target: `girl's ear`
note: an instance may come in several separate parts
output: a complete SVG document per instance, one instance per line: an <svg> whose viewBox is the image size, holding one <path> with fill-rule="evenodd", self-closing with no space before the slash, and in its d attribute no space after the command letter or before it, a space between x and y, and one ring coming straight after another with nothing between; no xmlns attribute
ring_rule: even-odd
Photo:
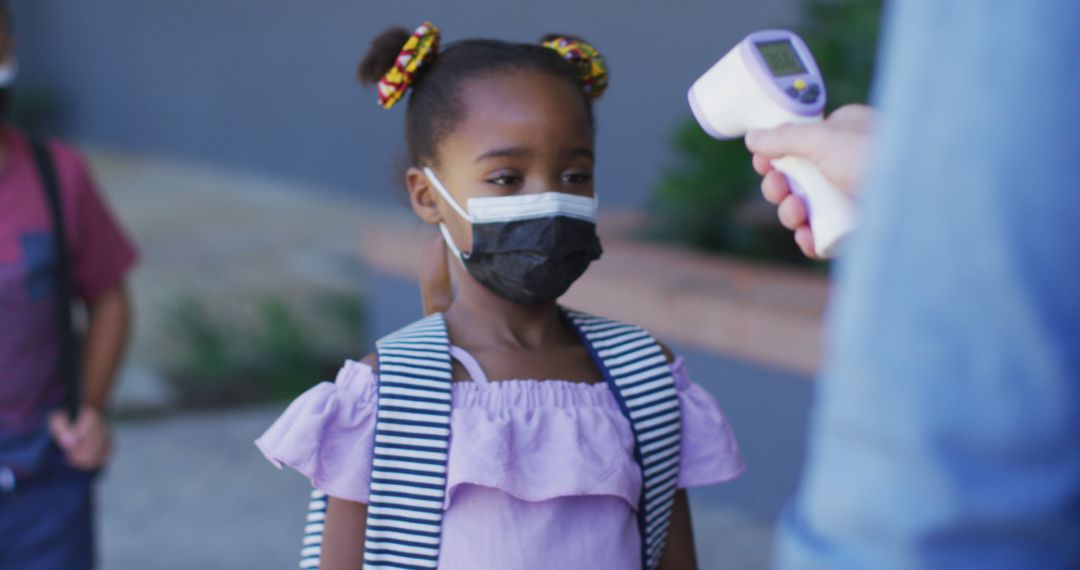
<svg viewBox="0 0 1080 570"><path fill-rule="evenodd" d="M437 192L428 178L421 169L414 166L409 168L406 173L406 182L412 209L419 218L428 224L435 225L443 221L442 216L438 209L437 200Z"/></svg>

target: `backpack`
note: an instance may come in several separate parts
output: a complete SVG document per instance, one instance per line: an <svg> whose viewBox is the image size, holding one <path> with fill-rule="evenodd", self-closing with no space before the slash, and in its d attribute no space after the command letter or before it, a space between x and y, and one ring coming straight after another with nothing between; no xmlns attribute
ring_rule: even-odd
<svg viewBox="0 0 1080 570"><path fill-rule="evenodd" d="M364 568L379 570L393 568L436 568L438 562L450 435L451 385L450 345L443 313L435 313L377 342L379 369L375 444L364 551ZM635 439L634 454L643 474L638 516L644 570L657 568L668 534L678 479L681 437L679 401L669 365L658 343L639 327L563 308L564 318L578 333L630 423ZM300 568L318 568L327 501L325 494L315 489L311 497Z"/></svg>

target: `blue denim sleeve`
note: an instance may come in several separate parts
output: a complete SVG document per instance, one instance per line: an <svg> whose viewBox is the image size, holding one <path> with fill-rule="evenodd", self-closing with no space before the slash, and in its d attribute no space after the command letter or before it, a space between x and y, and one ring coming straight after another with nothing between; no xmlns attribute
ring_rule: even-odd
<svg viewBox="0 0 1080 570"><path fill-rule="evenodd" d="M820 379L812 422L808 463L799 492L781 520L776 556L779 568L953 568L1016 569L1080 567L1080 213L1080 1L912 0L895 2L888 14L877 93L883 114L875 158L864 191L860 231L838 270L836 298L827 324L831 349Z"/></svg>

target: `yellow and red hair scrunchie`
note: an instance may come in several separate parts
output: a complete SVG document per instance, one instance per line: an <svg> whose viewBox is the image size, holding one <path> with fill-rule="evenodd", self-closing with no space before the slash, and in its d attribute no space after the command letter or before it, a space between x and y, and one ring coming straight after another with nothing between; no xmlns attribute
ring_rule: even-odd
<svg viewBox="0 0 1080 570"><path fill-rule="evenodd" d="M379 103L383 108L389 109L402 99L415 80L418 72L437 54L440 40L440 29L431 22L424 22L414 32L405 43L397 57L393 66L380 80L377 87ZM574 67L585 92L591 98L596 99L602 95L608 84L608 75L606 63L602 55L588 43L576 39L564 37L557 37L542 43L542 46L553 50Z"/></svg>
<svg viewBox="0 0 1080 570"><path fill-rule="evenodd" d="M412 85L418 72L438 51L440 36L440 29L430 22L424 22L414 32L406 42L397 57L393 66L380 80L377 87L379 103L383 108L388 109L398 102Z"/></svg>
<svg viewBox="0 0 1080 570"><path fill-rule="evenodd" d="M608 86L608 73L606 63L602 55L594 48L584 41L563 37L557 37L542 43L543 47L550 48L574 66L585 91L590 98L595 99L601 96Z"/></svg>

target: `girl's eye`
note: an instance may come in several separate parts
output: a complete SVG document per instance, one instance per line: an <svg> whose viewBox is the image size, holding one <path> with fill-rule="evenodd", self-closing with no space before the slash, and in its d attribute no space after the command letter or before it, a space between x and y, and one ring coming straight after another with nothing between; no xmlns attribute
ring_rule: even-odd
<svg viewBox="0 0 1080 570"><path fill-rule="evenodd" d="M564 184L576 185L589 183L592 179L591 173L570 173L563 175L562 180Z"/></svg>
<svg viewBox="0 0 1080 570"><path fill-rule="evenodd" d="M499 186L514 186L519 185L522 181L521 177L513 174L502 174L488 179L487 182Z"/></svg>

